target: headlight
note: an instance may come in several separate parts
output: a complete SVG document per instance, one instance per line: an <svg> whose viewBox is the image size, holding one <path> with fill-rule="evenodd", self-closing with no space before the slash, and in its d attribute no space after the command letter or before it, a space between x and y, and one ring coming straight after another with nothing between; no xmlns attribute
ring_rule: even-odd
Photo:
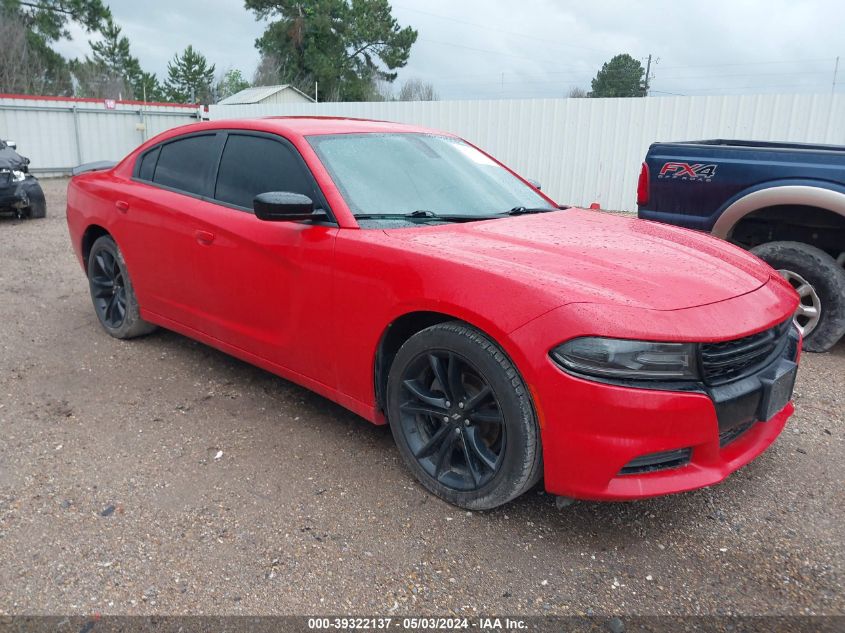
<svg viewBox="0 0 845 633"><path fill-rule="evenodd" d="M695 343L666 343L592 337L583 337L570 340L551 351L552 358L563 368L573 372L599 377L639 380L698 380Z"/></svg>
<svg viewBox="0 0 845 633"><path fill-rule="evenodd" d="M21 182L25 180L27 175L24 171L12 170L12 182Z"/></svg>

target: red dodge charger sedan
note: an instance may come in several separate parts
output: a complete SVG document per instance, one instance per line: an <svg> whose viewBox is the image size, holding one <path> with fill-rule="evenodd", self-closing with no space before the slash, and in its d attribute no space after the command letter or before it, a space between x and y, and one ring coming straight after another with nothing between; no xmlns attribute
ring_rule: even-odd
<svg viewBox="0 0 845 633"><path fill-rule="evenodd" d="M678 492L715 484L759 455L775 440L793 411L791 400L801 341L791 319L798 300L790 285L756 257L712 237L668 226L558 205L524 179L466 141L443 132L384 122L325 118L274 118L201 123L171 130L147 142L115 166L85 169L69 183L67 215L73 246L86 273L97 318L111 336L128 340L160 326L182 333L313 390L377 424L389 423L405 463L426 488L454 505L487 510L515 498L543 478L547 492L568 498L622 500Z"/></svg>

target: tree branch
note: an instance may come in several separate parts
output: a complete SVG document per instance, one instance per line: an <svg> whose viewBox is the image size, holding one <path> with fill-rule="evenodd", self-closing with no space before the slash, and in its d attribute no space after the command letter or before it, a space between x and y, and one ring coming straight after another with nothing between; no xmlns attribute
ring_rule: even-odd
<svg viewBox="0 0 845 633"><path fill-rule="evenodd" d="M369 43L361 47L352 53L346 55L345 60L353 59L363 52L372 47L383 45L387 45L387 42L380 41L376 42Z"/></svg>

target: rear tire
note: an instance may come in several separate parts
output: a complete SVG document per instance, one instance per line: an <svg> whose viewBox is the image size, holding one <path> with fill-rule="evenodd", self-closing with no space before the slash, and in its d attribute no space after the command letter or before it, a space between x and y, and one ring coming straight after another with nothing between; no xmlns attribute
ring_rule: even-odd
<svg viewBox="0 0 845 633"><path fill-rule="evenodd" d="M796 289L801 297L802 303L796 315L796 322L800 328L806 328L812 322L812 329L805 335L803 349L812 352L826 352L845 335L845 269L832 257L816 247L797 242L771 242L754 248L750 251L780 272ZM814 308L819 311L816 321L811 321L809 316Z"/></svg>
<svg viewBox="0 0 845 633"><path fill-rule="evenodd" d="M388 375L387 408L391 429L400 452L408 467L425 488L451 504L471 510L488 510L504 504L524 493L539 480L542 470L540 432L529 393L519 373L500 347L479 330L459 322L449 322L430 327L411 337L399 350Z"/></svg>
<svg viewBox="0 0 845 633"><path fill-rule="evenodd" d="M97 239L91 247L87 265L90 291L95 312L102 326L110 336L119 339L129 339L149 334L155 330L156 326L141 319L137 300L122 253L111 236L106 235Z"/></svg>

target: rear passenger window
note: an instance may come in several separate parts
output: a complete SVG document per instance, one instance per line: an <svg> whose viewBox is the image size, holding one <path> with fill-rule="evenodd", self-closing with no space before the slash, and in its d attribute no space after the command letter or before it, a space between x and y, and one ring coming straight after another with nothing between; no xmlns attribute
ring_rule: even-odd
<svg viewBox="0 0 845 633"><path fill-rule="evenodd" d="M153 182L189 193L200 195L207 195L207 183L218 155L216 140L216 135L192 136L164 144L161 148L154 173Z"/></svg>
<svg viewBox="0 0 845 633"><path fill-rule="evenodd" d="M149 181L153 181L154 172L161 148L157 147L142 156L138 172L138 178L142 180Z"/></svg>
<svg viewBox="0 0 845 633"><path fill-rule="evenodd" d="M294 150L281 142L264 137L230 134L226 143L219 169L214 197L220 201L249 209L253 209L253 200L258 194L276 191L299 193L316 200L313 180L305 169Z"/></svg>

